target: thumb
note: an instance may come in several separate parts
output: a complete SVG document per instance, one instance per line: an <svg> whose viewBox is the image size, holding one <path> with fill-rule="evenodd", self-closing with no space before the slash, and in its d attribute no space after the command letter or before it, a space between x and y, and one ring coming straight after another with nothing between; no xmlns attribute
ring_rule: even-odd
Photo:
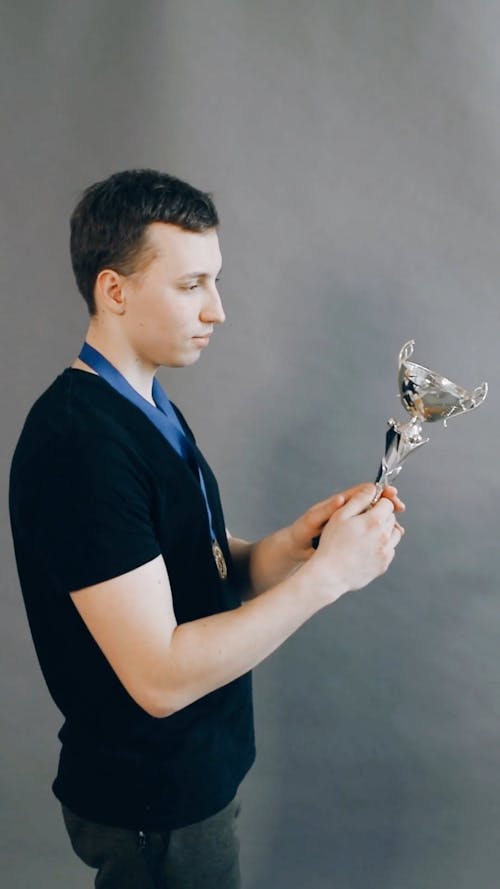
<svg viewBox="0 0 500 889"><path fill-rule="evenodd" d="M346 499L343 493L338 493L325 500L317 503L310 509L310 515L315 525L321 526L327 523L331 516L336 511L345 503Z"/></svg>
<svg viewBox="0 0 500 889"><path fill-rule="evenodd" d="M349 518L362 513L369 508L376 492L376 485L371 483L366 483L360 487L346 503L344 506L339 509L337 514L341 514L343 518Z"/></svg>

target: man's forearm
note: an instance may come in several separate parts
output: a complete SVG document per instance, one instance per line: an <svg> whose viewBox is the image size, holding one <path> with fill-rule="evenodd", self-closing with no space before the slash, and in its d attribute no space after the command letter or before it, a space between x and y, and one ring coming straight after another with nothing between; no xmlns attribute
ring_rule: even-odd
<svg viewBox="0 0 500 889"><path fill-rule="evenodd" d="M158 716L165 715L182 708L249 671L266 658L315 613L328 604L328 600L306 569L257 597L244 603L239 608L178 625L173 632L163 667L167 688L158 687Z"/></svg>
<svg viewBox="0 0 500 889"><path fill-rule="evenodd" d="M290 576L303 564L302 560L294 558L292 550L289 528L283 528L256 542L252 543L233 537L228 538L231 553L244 598L248 599L256 596Z"/></svg>

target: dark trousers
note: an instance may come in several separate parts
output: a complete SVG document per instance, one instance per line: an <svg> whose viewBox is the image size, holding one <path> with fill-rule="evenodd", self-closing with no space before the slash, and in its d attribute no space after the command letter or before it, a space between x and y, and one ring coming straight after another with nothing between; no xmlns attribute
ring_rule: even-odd
<svg viewBox="0 0 500 889"><path fill-rule="evenodd" d="M78 816L63 806L63 818L74 850L81 860L90 867L97 869L95 889L240 889L239 844L236 821L240 810L239 800L235 798L227 807L204 821L167 832L146 832L113 827L89 821Z"/></svg>

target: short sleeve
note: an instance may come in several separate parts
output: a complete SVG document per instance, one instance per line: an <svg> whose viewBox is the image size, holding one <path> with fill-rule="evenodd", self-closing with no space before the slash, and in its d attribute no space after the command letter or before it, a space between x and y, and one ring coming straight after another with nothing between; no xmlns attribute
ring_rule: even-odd
<svg viewBox="0 0 500 889"><path fill-rule="evenodd" d="M135 454L119 441L112 438L85 436L80 433L66 437L43 454L26 503L31 507L20 516L24 535L28 534L56 589L62 593L68 593L122 575L157 557L161 552L152 517L152 486L144 466Z"/></svg>

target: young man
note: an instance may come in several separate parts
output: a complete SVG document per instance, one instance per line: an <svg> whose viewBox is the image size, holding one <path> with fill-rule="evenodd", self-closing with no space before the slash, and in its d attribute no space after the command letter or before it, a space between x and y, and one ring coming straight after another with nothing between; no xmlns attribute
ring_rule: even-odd
<svg viewBox="0 0 500 889"><path fill-rule="evenodd" d="M58 774L53 785L74 849L84 862L97 869L98 889L152 889L158 887L239 887L236 790L254 760L251 671L310 617L349 590L361 588L388 568L402 533L394 512L404 508L392 487L372 510L373 484L361 485L315 505L291 525L252 545L227 535L217 483L180 411L170 403L154 376L159 366L184 367L199 361L214 329L225 317L217 287L221 264L216 211L210 196L170 176L146 169L121 172L87 189L71 217L71 254L77 285L88 306L90 321L81 355L56 378L31 409L17 445L11 469L10 512L19 576L35 646L49 690L64 716Z"/></svg>

